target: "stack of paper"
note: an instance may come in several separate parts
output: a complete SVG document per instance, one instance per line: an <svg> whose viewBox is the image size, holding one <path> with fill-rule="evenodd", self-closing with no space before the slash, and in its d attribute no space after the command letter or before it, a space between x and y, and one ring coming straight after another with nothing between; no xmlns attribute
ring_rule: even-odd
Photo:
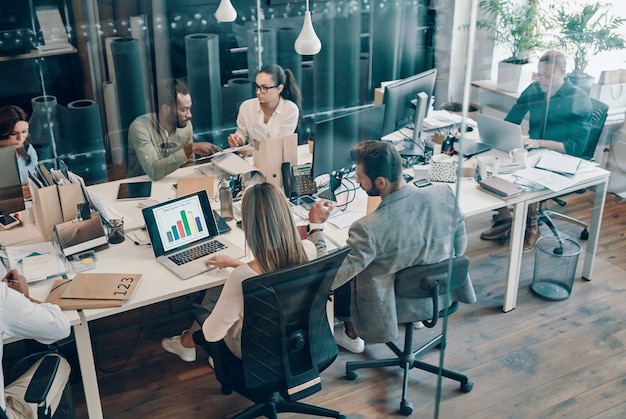
<svg viewBox="0 0 626 419"><path fill-rule="evenodd" d="M579 158L564 154L550 150L541 154L541 158L535 167L541 169L547 170L564 175L574 175L578 169L582 160Z"/></svg>
<svg viewBox="0 0 626 419"><path fill-rule="evenodd" d="M27 282L31 282L64 275L66 274L66 270L64 258L58 249L52 242L45 242L30 245L10 246L6 247L9 269L16 269L18 272L26 277Z"/></svg>
<svg viewBox="0 0 626 419"><path fill-rule="evenodd" d="M36 13L43 36L44 44L37 47L40 52L59 51L72 51L73 47L68 41L68 37L59 12L58 8L53 6L36 7Z"/></svg>

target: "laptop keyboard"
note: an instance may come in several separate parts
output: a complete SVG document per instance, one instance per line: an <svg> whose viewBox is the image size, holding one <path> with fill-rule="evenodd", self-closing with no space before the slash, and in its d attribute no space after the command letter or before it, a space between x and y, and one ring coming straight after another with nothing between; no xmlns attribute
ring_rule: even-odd
<svg viewBox="0 0 626 419"><path fill-rule="evenodd" d="M170 260L180 266L187 263L197 259L225 249L228 247L217 240L213 240L192 248L191 248L170 256L169 257Z"/></svg>

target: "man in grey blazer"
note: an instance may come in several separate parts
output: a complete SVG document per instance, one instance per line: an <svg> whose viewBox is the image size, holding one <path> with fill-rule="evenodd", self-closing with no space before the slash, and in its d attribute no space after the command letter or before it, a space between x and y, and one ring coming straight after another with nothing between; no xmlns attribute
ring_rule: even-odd
<svg viewBox="0 0 626 419"><path fill-rule="evenodd" d="M380 196L382 201L376 210L353 223L349 230L347 245L352 247L334 280L336 317L344 322L345 328L336 338L339 345L353 352L363 352L363 343L360 338L372 343L384 343L395 339L398 334L398 325L409 306L400 299L396 299L394 291L394 277L396 272L414 265L433 264L464 253L467 243L464 220L458 209L454 195L448 185L432 185L421 189L404 182L400 155L390 143L378 141L365 141L353 149L352 154L356 161L356 180L369 196ZM467 284L453 295L451 299L467 303L475 303L476 297L469 277ZM322 230L311 226L310 239L322 238Z"/></svg>

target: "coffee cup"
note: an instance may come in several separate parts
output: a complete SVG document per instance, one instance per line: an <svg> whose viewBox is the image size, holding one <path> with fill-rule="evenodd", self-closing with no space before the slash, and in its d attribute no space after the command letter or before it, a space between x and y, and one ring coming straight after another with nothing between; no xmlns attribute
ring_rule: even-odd
<svg viewBox="0 0 626 419"><path fill-rule="evenodd" d="M514 163L526 164L527 156L528 156L528 152L526 149L522 148L515 148L509 153L511 158Z"/></svg>

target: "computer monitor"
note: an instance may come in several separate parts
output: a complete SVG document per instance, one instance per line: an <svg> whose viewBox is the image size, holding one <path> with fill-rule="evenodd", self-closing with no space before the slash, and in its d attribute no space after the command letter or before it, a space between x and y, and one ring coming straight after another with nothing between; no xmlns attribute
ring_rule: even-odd
<svg viewBox="0 0 626 419"><path fill-rule="evenodd" d="M4 147L0 149L0 167L2 167L2 176L0 176L0 214L7 215L25 209L24 199L22 189L16 157L16 147Z"/></svg>
<svg viewBox="0 0 626 419"><path fill-rule="evenodd" d="M385 106L374 106L345 114L315 123L314 132L314 143L312 169L312 174L314 178L324 174L330 174L330 181L327 198L334 200L334 189L339 186L342 176L350 171L355 163L351 160L350 150L359 143L366 140L381 140L381 130Z"/></svg>
<svg viewBox="0 0 626 419"><path fill-rule="evenodd" d="M383 102L385 109L382 131L383 136L389 134L414 122L415 110L415 103L418 93L423 92L428 96L427 105L424 109L424 117L426 117L429 109L436 81L437 69L432 69L417 74L404 79L398 80L385 86L383 98Z"/></svg>

